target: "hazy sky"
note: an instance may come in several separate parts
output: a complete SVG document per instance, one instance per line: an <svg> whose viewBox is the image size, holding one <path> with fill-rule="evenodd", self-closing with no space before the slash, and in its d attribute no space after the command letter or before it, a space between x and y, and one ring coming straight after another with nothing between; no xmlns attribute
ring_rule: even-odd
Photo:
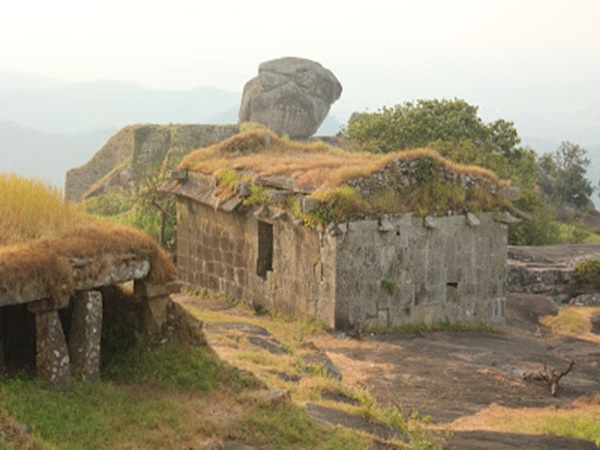
<svg viewBox="0 0 600 450"><path fill-rule="evenodd" d="M262 61L288 55L305 57L319 61L334 72L345 88L337 107L341 109L375 109L380 106L418 98L460 97L479 105L485 114L502 113L502 102L510 91L531 101L548 101L535 93L541 85L554 86L563 100L555 106L564 109L583 107L579 98L569 99L564 86L582 85L600 87L600 0L477 0L315 1L289 2L269 0L157 1L100 0L95 2L63 0L0 0L0 70L19 71L48 76L67 81L87 81L105 79L135 82L149 87L179 89L207 85L240 92L244 82L256 74L257 65Z"/></svg>

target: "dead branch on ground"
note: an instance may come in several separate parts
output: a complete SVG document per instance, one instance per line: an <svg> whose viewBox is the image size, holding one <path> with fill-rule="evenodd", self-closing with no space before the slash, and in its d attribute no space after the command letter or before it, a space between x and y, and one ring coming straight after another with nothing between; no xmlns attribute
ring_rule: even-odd
<svg viewBox="0 0 600 450"><path fill-rule="evenodd" d="M545 363L543 370L533 371L529 372L525 372L522 376L523 380L527 381L531 380L536 381L545 381L548 385L551 391L552 396L556 396L559 387L559 383L561 379L569 373L573 368L575 364L575 360L571 360L569 365L567 369L559 374L555 369L548 367Z"/></svg>

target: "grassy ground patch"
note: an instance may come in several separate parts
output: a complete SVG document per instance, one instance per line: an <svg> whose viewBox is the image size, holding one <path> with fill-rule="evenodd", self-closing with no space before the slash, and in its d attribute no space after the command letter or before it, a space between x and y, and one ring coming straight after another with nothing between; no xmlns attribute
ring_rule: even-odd
<svg viewBox="0 0 600 450"><path fill-rule="evenodd" d="M540 408L505 408L494 404L488 408L472 416L459 419L453 423L453 428L463 430L481 429L504 432L514 432L528 434L538 434L562 436L590 440L600 447L600 394L596 394L594 397L577 400L569 409L558 409L554 407Z"/></svg>
<svg viewBox="0 0 600 450"><path fill-rule="evenodd" d="M66 389L60 390L40 380L21 378L0 378L0 421L3 433L0 437L0 448L56 449L161 448L216 448L225 441L232 440L266 449L299 448L333 449L338 448L369 448L368 440L359 434L340 429L331 429L318 425L308 417L301 407L285 402L274 403L248 394L265 388L264 384L253 376L222 361L208 348L174 341L152 349L143 345L112 357L103 371L103 381L83 383L73 380ZM31 432L30 436L18 432L23 423Z"/></svg>
<svg viewBox="0 0 600 450"><path fill-rule="evenodd" d="M561 307L557 315L553 316L547 316L540 318L540 322L545 326L549 327L553 336L568 336L596 343L600 343L600 336L591 332L591 316L600 312L600 307Z"/></svg>

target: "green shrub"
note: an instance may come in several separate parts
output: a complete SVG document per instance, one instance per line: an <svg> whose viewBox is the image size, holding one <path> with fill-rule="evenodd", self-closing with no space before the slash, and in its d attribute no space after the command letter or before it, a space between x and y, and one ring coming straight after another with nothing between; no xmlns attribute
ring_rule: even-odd
<svg viewBox="0 0 600 450"><path fill-rule="evenodd" d="M600 259L590 259L578 264L575 268L575 277L577 281L584 284L588 284L600 287Z"/></svg>

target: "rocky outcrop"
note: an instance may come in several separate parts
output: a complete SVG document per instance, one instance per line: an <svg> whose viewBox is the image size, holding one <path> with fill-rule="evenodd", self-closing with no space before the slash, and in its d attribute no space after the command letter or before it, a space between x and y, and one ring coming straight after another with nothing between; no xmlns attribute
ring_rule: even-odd
<svg viewBox="0 0 600 450"><path fill-rule="evenodd" d="M595 286L579 283L575 276L575 266L589 259L600 258L600 246L595 244L571 244L569 245L559 245L532 247L524 246L520 247L508 246L507 275L507 288L508 292L531 294L543 294L552 297L555 302L559 304L571 303L577 305L589 305L600 304L600 297Z"/></svg>
<svg viewBox="0 0 600 450"><path fill-rule="evenodd" d="M280 135L287 134L290 138L299 139L307 138L315 133L327 115L331 105L341 96L342 86L332 72L316 62L302 58L286 57L259 64L258 76L248 81L244 88L238 122L254 122L261 123Z"/></svg>
<svg viewBox="0 0 600 450"><path fill-rule="evenodd" d="M239 130L237 125L146 125L127 126L115 134L86 164L68 171L66 177L65 195L68 200L75 201L105 193L113 186L131 187L142 178L150 166L161 166L170 158L182 156L198 148L207 146L235 135Z"/></svg>

